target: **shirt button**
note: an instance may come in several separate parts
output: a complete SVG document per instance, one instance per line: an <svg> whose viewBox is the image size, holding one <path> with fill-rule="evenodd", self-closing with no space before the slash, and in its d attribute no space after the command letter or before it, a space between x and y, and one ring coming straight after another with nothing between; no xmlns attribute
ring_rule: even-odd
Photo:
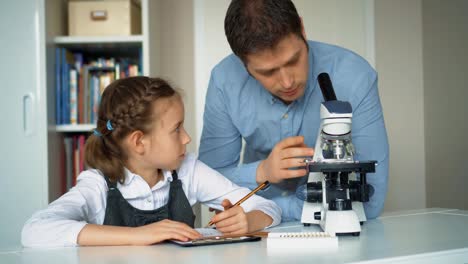
<svg viewBox="0 0 468 264"><path fill-rule="evenodd" d="M150 197L146 199L146 200L149 204L152 200Z"/></svg>
<svg viewBox="0 0 468 264"><path fill-rule="evenodd" d="M287 119L288 118L288 114L287 113L283 115L283 119Z"/></svg>

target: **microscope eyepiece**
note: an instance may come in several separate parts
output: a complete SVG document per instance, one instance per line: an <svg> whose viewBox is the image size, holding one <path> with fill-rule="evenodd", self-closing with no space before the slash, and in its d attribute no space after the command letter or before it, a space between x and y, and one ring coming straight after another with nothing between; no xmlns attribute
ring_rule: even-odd
<svg viewBox="0 0 468 264"><path fill-rule="evenodd" d="M318 75L317 79L323 95L325 101L336 101L337 99L331 80L328 74L328 73L323 72Z"/></svg>

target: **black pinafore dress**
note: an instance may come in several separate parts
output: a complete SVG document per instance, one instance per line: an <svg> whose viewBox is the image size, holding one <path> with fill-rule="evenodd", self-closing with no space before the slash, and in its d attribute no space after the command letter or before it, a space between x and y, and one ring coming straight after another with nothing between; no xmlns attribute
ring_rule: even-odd
<svg viewBox="0 0 468 264"><path fill-rule="evenodd" d="M194 215L191 207L182 187L182 183L178 178L176 171L172 172L173 179L170 184L169 199L167 204L155 210L141 210L134 207L123 197L117 187L117 183L110 181L108 177L105 177L108 187L107 203L104 221L103 225L137 227L168 219L185 223L193 228L194 226L195 215Z"/></svg>

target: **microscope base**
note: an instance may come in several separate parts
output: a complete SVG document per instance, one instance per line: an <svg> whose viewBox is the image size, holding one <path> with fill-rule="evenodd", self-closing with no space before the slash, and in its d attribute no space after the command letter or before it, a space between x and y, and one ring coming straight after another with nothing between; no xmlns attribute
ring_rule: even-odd
<svg viewBox="0 0 468 264"><path fill-rule="evenodd" d="M361 229L361 225L366 219L362 203L360 202L353 202L353 210L343 211L334 211L326 210L321 203L311 203L305 202L302 213L301 222L305 225L315 224L320 226L323 231L339 235L348 234L355 235L359 235ZM320 218L316 220L316 216L320 216Z"/></svg>
<svg viewBox="0 0 468 264"><path fill-rule="evenodd" d="M306 224L318 224L320 223L320 219L315 219L315 213L320 213L322 210L322 204L316 203L312 203L304 202L301 219L301 223Z"/></svg>
<svg viewBox="0 0 468 264"><path fill-rule="evenodd" d="M336 234L353 234L353 235L361 233L361 228L359 219L355 211L350 210L348 211L326 211L324 219L320 223L321 228L326 232Z"/></svg>
<svg viewBox="0 0 468 264"><path fill-rule="evenodd" d="M352 202L352 208L353 210L356 214L358 218L361 223L365 222L367 220L364 209L363 204L362 202Z"/></svg>

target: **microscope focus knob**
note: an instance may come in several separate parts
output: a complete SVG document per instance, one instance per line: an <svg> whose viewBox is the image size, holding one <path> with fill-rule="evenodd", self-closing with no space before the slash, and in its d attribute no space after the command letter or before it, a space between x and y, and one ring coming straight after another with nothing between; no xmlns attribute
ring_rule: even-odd
<svg viewBox="0 0 468 264"><path fill-rule="evenodd" d="M314 219L317 220L321 220L321 212L314 212Z"/></svg>
<svg viewBox="0 0 468 264"><path fill-rule="evenodd" d="M298 186L297 190L296 191L296 197L300 199L301 200L306 201L312 203L322 202L322 183L320 182L309 182L309 183Z"/></svg>

